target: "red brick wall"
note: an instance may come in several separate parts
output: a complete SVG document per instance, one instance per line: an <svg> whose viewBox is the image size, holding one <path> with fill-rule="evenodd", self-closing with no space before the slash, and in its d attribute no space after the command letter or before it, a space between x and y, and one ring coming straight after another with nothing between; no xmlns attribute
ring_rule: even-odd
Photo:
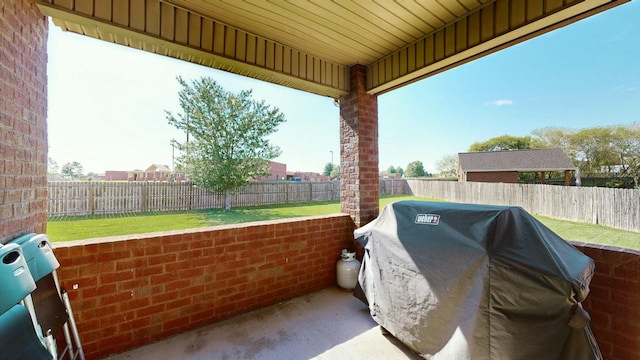
<svg viewBox="0 0 640 360"><path fill-rule="evenodd" d="M237 314L285 300L336 284L336 266L341 250L353 244L354 223L348 215L340 215L266 222L162 233L71 242L54 243L54 251L61 264L58 274L62 284L69 292L74 312L87 358L97 358L129 349L181 332L225 319Z"/></svg>
<svg viewBox="0 0 640 360"><path fill-rule="evenodd" d="M350 69L351 93L340 98L340 144L341 172L340 176L341 192L341 211L350 214L358 227L371 221L377 217L379 210L379 174L378 147L378 119L377 96L366 94L366 66L356 65Z"/></svg>
<svg viewBox="0 0 640 360"><path fill-rule="evenodd" d="M594 260L596 265L596 273L591 283L590 289L591 291L584 304L585 309L590 313L592 320L591 326L604 358L608 360L635 360L640 359L640 252L612 247L578 243L573 243L576 247Z"/></svg>
<svg viewBox="0 0 640 360"><path fill-rule="evenodd" d="M46 175L47 153L46 123L47 85L46 73L48 24L46 19L37 8L34 1L12 0L1 0L0 5L0 242L5 242L28 232L44 232L46 225Z"/></svg>
<svg viewBox="0 0 640 360"><path fill-rule="evenodd" d="M508 183L518 183L518 172L475 172L471 173L467 173L467 181L478 182L485 182Z"/></svg>

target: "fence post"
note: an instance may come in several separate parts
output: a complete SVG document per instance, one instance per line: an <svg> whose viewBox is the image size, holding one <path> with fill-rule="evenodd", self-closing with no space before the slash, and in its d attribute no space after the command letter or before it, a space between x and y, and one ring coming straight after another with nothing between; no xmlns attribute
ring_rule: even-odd
<svg viewBox="0 0 640 360"><path fill-rule="evenodd" d="M144 212L148 211L149 204L148 203L148 183L145 182L141 184L142 186L142 205L142 212Z"/></svg>
<svg viewBox="0 0 640 360"><path fill-rule="evenodd" d="M289 202L289 184L287 183L285 183L285 204Z"/></svg>
<svg viewBox="0 0 640 360"><path fill-rule="evenodd" d="M94 201L95 197L95 195L94 191L95 191L93 182L90 182L89 185L89 205L88 203L89 214L93 215L95 211Z"/></svg>

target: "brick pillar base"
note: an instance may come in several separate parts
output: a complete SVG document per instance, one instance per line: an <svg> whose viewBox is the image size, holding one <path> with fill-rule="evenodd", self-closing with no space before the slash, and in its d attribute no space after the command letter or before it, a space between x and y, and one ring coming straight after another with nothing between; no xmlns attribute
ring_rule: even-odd
<svg viewBox="0 0 640 360"><path fill-rule="evenodd" d="M47 76L46 78L48 25L46 17L39 11L33 0L1 0L0 5L0 243L4 243L20 235L30 232L45 232L47 219L46 206L47 132L46 128Z"/></svg>
<svg viewBox="0 0 640 360"><path fill-rule="evenodd" d="M341 211L350 214L357 227L364 225L377 217L379 210L379 172L378 149L378 119L377 96L366 94L366 66L356 65L350 68L351 93L340 98L340 150L341 164L340 185Z"/></svg>

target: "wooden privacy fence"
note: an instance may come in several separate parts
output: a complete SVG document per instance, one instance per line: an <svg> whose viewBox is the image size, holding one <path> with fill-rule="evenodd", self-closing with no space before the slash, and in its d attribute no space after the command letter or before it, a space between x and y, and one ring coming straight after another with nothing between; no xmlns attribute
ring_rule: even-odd
<svg viewBox="0 0 640 360"><path fill-rule="evenodd" d="M225 193L213 193L206 189L200 188L189 182L48 182L48 216L107 214L168 211L223 208L225 203ZM338 180L327 182L255 182L232 196L232 206L238 207L336 200L340 200L340 185ZM381 195L406 193L406 182L402 180L381 180L380 185Z"/></svg>
<svg viewBox="0 0 640 360"><path fill-rule="evenodd" d="M152 212L217 208L225 207L225 193L214 193L206 189L198 187L190 182L48 182L48 216L127 213L134 212ZM232 194L232 206L236 207L333 200L339 199L339 182L254 182L240 192Z"/></svg>
<svg viewBox="0 0 640 360"><path fill-rule="evenodd" d="M640 190L634 189L620 189L593 187L571 187L535 184L511 184L495 183L413 180L407 180L408 187L413 195L466 203L479 203L499 205L521 206L530 213L566 220L597 224L625 230L640 232Z"/></svg>
<svg viewBox="0 0 640 360"><path fill-rule="evenodd" d="M640 232L640 190L587 187L571 187L535 184L513 184L424 180L414 179L380 179L380 195L408 194L457 202L520 206L532 213L566 220L604 225L620 229ZM224 208L224 194L212 192L195 186L189 182L170 183L166 182L49 182L48 187L48 216L107 214ZM255 182L232 197L232 207L340 200L340 185L338 181L325 182Z"/></svg>

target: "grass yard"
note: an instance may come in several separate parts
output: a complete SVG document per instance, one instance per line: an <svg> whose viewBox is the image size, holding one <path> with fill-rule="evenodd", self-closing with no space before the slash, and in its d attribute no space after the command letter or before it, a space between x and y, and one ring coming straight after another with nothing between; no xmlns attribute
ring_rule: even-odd
<svg viewBox="0 0 640 360"><path fill-rule="evenodd" d="M340 212L340 204L336 201L325 202L305 203L242 208L233 208L228 212L221 209L159 213L127 214L65 217L50 219L47 224L47 233L52 241L66 241L120 235L194 228L227 224L307 216L332 214ZM565 239L590 243L604 244L640 250L640 233L620 230L597 225L566 221L540 216L535 217ZM435 200L411 196L400 195L396 196L385 196L380 199L380 209L391 202L399 200Z"/></svg>

